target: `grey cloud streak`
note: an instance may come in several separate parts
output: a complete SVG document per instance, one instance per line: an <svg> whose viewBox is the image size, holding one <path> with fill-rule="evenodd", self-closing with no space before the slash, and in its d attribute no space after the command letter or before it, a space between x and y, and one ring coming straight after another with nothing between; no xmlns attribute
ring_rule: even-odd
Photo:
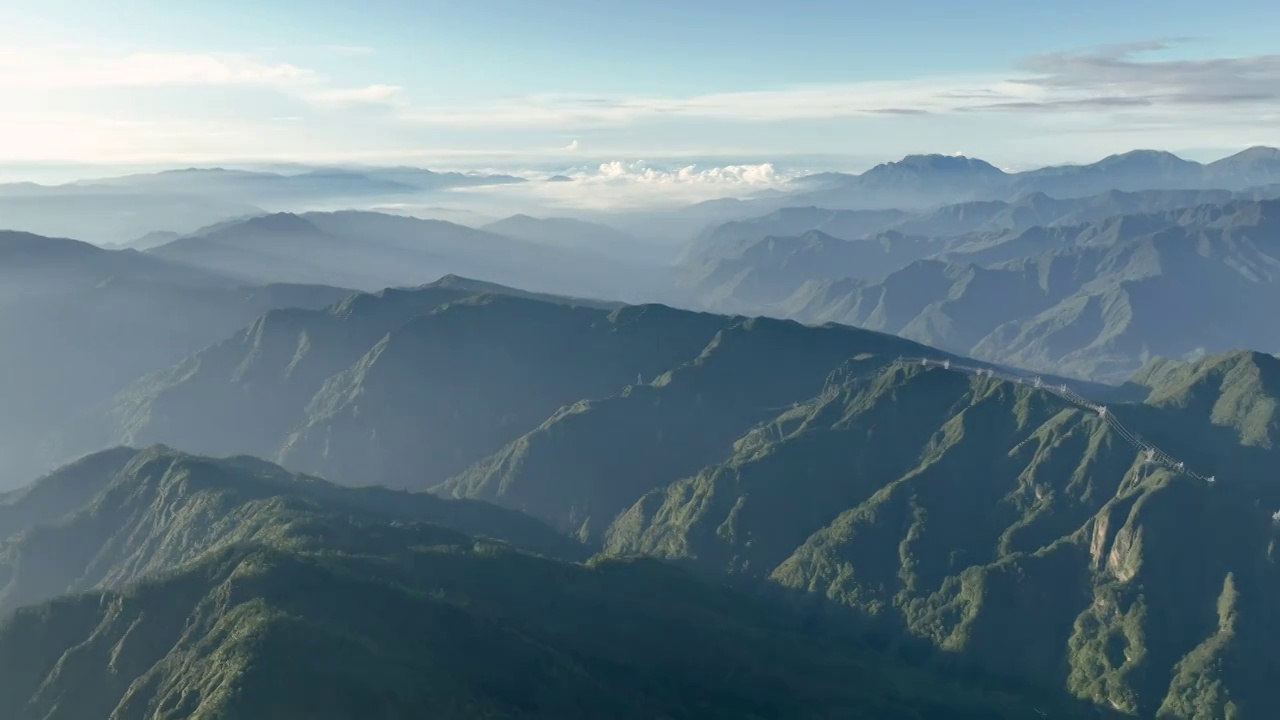
<svg viewBox="0 0 1280 720"><path fill-rule="evenodd" d="M1170 60L1148 54L1168 50L1186 39L1173 38L1074 51L1042 54L1024 58L1007 74L937 76L895 81L870 81L712 93L690 96L609 96L567 94L502 98L467 106L410 108L399 116L403 122L474 127L481 126L583 128L623 125L648 120L677 118L720 122L776 122L864 117L941 117L950 113L1037 114L1048 118L1094 112L1120 124L1137 112L1165 115L1184 124L1217 125L1226 120L1205 115L1219 107L1248 107L1255 116L1280 108L1280 55Z"/></svg>
<svg viewBox="0 0 1280 720"><path fill-rule="evenodd" d="M1019 101L964 108L968 111L987 109L1006 110L1101 109L1141 106L1202 106L1280 103L1280 54L1219 58L1159 60L1142 60L1140 55L1172 48L1180 39L1127 44L1084 51L1041 54L1024 59L1018 67L1034 75L1013 82L1042 89L1051 96L1043 101ZM1055 99L1052 95L1067 95Z"/></svg>

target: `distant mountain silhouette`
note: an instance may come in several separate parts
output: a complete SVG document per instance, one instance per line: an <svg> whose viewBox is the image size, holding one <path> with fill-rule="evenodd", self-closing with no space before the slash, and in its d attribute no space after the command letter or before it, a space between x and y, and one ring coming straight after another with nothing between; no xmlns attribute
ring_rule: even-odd
<svg viewBox="0 0 1280 720"><path fill-rule="evenodd" d="M42 447L42 439L77 413L110 399L113 394L144 373L163 368L220 339L270 309L285 307L322 307L350 294L349 290L320 286L274 284L254 287L228 277L174 263L132 250L106 250L73 240L45 238L21 233L0 232L0 332L6 340L0 343L0 449L0 473L35 471L45 460L64 457L56 447Z"/></svg>
<svg viewBox="0 0 1280 720"><path fill-rule="evenodd" d="M43 186L30 183L0 184L0 228L23 230L44 235L74 237L104 244L125 244L156 230L168 230L185 235L222 220L319 203L350 201L366 202L383 197L400 197L461 187L518 183L524 180L513 176L434 172L417 168L373 168L355 169L302 167L288 174L214 167L181 169L79 181L55 186Z"/></svg>
<svg viewBox="0 0 1280 720"><path fill-rule="evenodd" d="M540 290L600 297L623 297L643 286L647 279L627 263L601 253L511 237L448 222L372 212L344 211L329 213L278 213L223 223L147 251L151 255L255 282L280 281L332 284L372 291L391 286L417 286L446 274L460 274Z"/></svg>
<svg viewBox="0 0 1280 720"><path fill-rule="evenodd" d="M1124 216L1087 225L1037 228L951 249L944 259L917 262L878 280L827 280L817 275L785 302L780 314L813 322L837 321L894 333L985 359L1120 382L1150 356L1187 357L1245 346L1270 351L1280 350L1280 322L1270 310L1280 299L1280 201L1240 201L1148 216Z"/></svg>
<svg viewBox="0 0 1280 720"><path fill-rule="evenodd" d="M836 209L925 208L976 200L1012 200L1037 192L1062 199L1090 196L1110 191L1181 190L1237 190L1280 182L1280 168L1274 148L1253 148L1207 165L1188 161L1164 151L1138 150L1106 157L1092 164L1048 167L1009 174L983 161L959 156L911 155L898 162L881 164L859 175L830 173L797 183L788 203L796 206L811 205Z"/></svg>

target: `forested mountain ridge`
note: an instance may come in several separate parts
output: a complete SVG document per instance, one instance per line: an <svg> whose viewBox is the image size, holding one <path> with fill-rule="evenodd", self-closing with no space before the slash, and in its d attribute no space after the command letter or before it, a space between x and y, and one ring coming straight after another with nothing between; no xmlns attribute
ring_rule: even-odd
<svg viewBox="0 0 1280 720"><path fill-rule="evenodd" d="M73 564L51 568L45 560L89 559L78 585L107 587L18 609L0 624L0 711L10 718L157 720L170 717L398 718L423 714L449 718L724 717L1030 718L1072 706L1037 693L1010 694L970 677L964 684L873 650L834 625L824 634L801 618L651 561L596 560L584 566L536 556L451 529L460 514L473 529L529 528L532 522L492 509L387 491L342 489L248 458L212 460L154 447L144 451L120 449L83 459L1 502L5 534L25 525L3 548L6 602L34 600L56 587L50 571L71 579L80 571ZM44 525L18 509L42 505Z"/></svg>
<svg viewBox="0 0 1280 720"><path fill-rule="evenodd" d="M1280 580L1273 559L1280 491L1267 477L1275 454L1255 444L1258 411L1237 406L1240 392L1207 368L1181 397L1199 397L1200 405L1179 402L1109 408L1161 447L1176 448L1190 466L1218 475L1217 485L1143 466L1141 455L1092 414L1035 389L918 367L879 369L852 366L821 395L742 437L730 458L650 493L611 525L605 546L614 552L657 554L712 571L759 578L847 605L891 627L977 659L991 671L1025 677L1053 678L1076 694L1146 717L1250 717L1268 704L1266 674L1280 659L1260 638L1268 636L1277 621L1268 599ZM1238 354L1205 362L1247 378L1257 357ZM1244 431L1227 423L1230 406L1244 411ZM1236 664L1216 665L1229 654Z"/></svg>
<svg viewBox="0 0 1280 720"><path fill-rule="evenodd" d="M140 254L18 234L0 235L0 329L22 334L7 392L7 439L42 464L105 448L0 499L0 673L0 715L19 717L224 717L261 711L336 716L575 717L625 709L639 717L1078 717L1107 712L1142 718L1265 718L1280 657L1276 649L1280 492L1273 480L1280 426L1280 325L1267 311L1280 303L1277 203L1260 191L1173 189L1069 197L1094 183L1093 170L1042 174L1066 191L899 210L797 208L710 229L678 271L703 312L517 290L494 282L540 266L591 280L566 288L545 274L543 286L572 294L609 295L612 279L567 264L581 246L632 241L606 226L517 215L496 225L521 238L381 213L279 213L227 221ZM363 287L383 287L383 260L405 279L480 257L476 275L369 293L306 285L248 285L241 271L361 274ZM1006 173L973 161L918 158L875 175L923 198L971 176L998 183ZM985 362L1018 366L1108 406L1105 414L1035 386L954 370ZM1196 168L1155 154L1113 160L1106 170L1177 178ZM1141 449L1147 441L1186 463L1155 464ZM234 250L229 266L179 253ZM314 705L298 706L285 695L323 685ZM1048 376L1051 370L1118 384L1104 387ZM1269 154L1238 159L1266 177ZM65 378L77 404L47 394ZM9 467L4 488L30 477ZM949 368L905 360L951 358ZM374 265L356 257L375 245Z"/></svg>
<svg viewBox="0 0 1280 720"><path fill-rule="evenodd" d="M427 488L461 471L577 401L611 397L629 385L644 384L699 357L721 331L749 321L655 305L616 308L447 279L423 288L357 295L322 311L283 310L267 314L248 328L169 369L144 378L120 394L109 408L65 437L67 452L85 452L121 443L140 446L163 443L213 455L252 454L333 479ZM823 358L816 372L826 373L859 344L901 347L901 352L923 352L912 343L853 329L805 330L793 322L763 320L760 328L794 327L803 347ZM815 338L848 337L826 347Z"/></svg>
<svg viewBox="0 0 1280 720"><path fill-rule="evenodd" d="M116 436L96 439L100 445L165 443L213 455L256 454L351 485L384 484L488 501L531 515L574 538L580 551L665 557L703 574L817 599L888 636L915 638L1013 681L1063 689L1097 704L1149 716L1166 706L1193 718L1260 707L1266 686L1249 671L1209 671L1215 657L1234 652L1258 669L1277 661L1269 647L1253 642L1273 620L1263 597L1275 581L1268 556L1280 494L1266 479L1275 435L1275 359L1239 352L1153 368L1125 391L1146 393L1147 401L1111 405L1129 428L1219 481L1216 486L1144 465L1141 456L1094 413L1033 388L896 362L901 357L938 356L940 352L898 337L853 328L694 313L660 306L619 307L531 294L451 277L423 288L356 294L324 310L274 310L238 334L131 388L112 407ZM1222 596L1232 608L1229 633L1187 618L1213 617ZM1222 525L1212 545L1194 539ZM59 580L47 592L86 587ZM1008 643L1007 625L1018 627L1019 645ZM128 567L159 568L140 557ZM104 578L86 570L71 578Z"/></svg>
<svg viewBox="0 0 1280 720"><path fill-rule="evenodd" d="M1267 440L1276 430L1275 358L1238 352L1208 358L1150 388L1150 402L1109 407L1133 431L1184 459L1189 469L1218 478L1217 485L1143 464L1144 456L1093 413L1033 387L894 363L894 358L863 353L820 381L797 372L788 391L762 369L779 365L760 355L760 375L716 376L715 349L699 360L650 384L565 410L507 448L437 489L451 495L484 498L534 515L616 555L659 555L715 576L726 573L746 583L765 582L840 604L889 632L921 637L1002 675L1043 680L1140 716L1219 717L1230 707L1247 717L1265 705L1266 686L1253 671L1221 672L1201 686L1192 682L1210 661L1198 648L1202 642L1230 648L1265 668L1280 661L1272 649L1176 619L1213 615L1225 582L1235 607L1252 608L1232 616L1264 637L1274 620L1265 599L1277 575L1269 559L1277 535L1272 515L1280 506L1280 492L1266 473L1276 460ZM744 331L734 334L744 353L725 352L720 363L754 357L767 343ZM811 400L770 406L778 398L820 384ZM1123 631L1130 656L1114 655L1107 638ZM1117 608L1115 616L1096 615L1095 603ZM620 510L628 493L644 492L630 508ZM1018 645L1008 644L1010 622L1017 627ZM1188 593L1183 585L1215 589Z"/></svg>
<svg viewBox="0 0 1280 720"><path fill-rule="evenodd" d="M256 458L242 457L214 460L158 446L144 450L119 448L96 453L41 477L29 486L1 495L0 499L0 612L65 594L101 587L113 587L190 562L210 550L248 542L290 545L293 531L306 527L312 515L340 515L355 523L428 522L511 542L528 549L567 559L584 559L584 550L530 517L479 502L449 502L427 495L402 493L379 488L348 488L289 472Z"/></svg>

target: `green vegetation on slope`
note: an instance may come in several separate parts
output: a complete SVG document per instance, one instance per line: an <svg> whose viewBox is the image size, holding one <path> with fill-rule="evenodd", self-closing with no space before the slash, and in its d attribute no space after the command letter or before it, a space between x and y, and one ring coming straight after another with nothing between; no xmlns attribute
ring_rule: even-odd
<svg viewBox="0 0 1280 720"><path fill-rule="evenodd" d="M85 452L116 444L145 445L161 443L212 455L252 454L336 480L417 488L434 486L525 433L560 408L586 398L610 396L639 376L651 378L696 356L718 330L734 322L731 318L678 311L659 305L617 308L588 307L571 300L481 292L465 283L442 282L414 290L388 290L376 295L358 295L323 311L286 310L267 314L252 326L167 371L144 378L119 396L105 421L68 441Z"/></svg>
<svg viewBox="0 0 1280 720"><path fill-rule="evenodd" d="M1265 448L1247 447L1222 415L1146 405L1111 408L1163 446L1187 452L1203 471L1220 473L1218 486L1142 466L1137 452L1096 416L1034 389L942 371L851 362L821 394L741 437L729 458L646 494L606 531L606 549L617 554L645 553L682 561L712 574L728 573L820 596L890 633L916 635L1002 675L1064 687L1099 704L1149 717L1160 711L1171 717L1222 717L1228 702L1244 718L1264 712L1269 685L1260 669L1276 667L1280 656L1269 642L1279 619L1270 600L1280 580L1273 558L1280 493L1267 472L1276 460ZM1218 620L1219 599L1228 575L1232 578L1230 623ZM1219 657L1248 658L1215 670L1211 681L1196 673ZM1222 392L1226 406L1241 408Z"/></svg>
<svg viewBox="0 0 1280 720"><path fill-rule="evenodd" d="M476 535L501 539L553 556L572 559L586 557L582 548L529 517L479 502L445 501L429 495L398 492L377 488L345 488L312 478L291 474L274 465L249 457L218 460L188 456L160 446L143 451L120 448L92 455L45 476L29 487L0 496L0 539L0 584L0 611L74 591L120 584L192 560L210 549L248 542L292 546L295 529L305 529L312 516L334 512L359 523L430 522Z"/></svg>
<svg viewBox="0 0 1280 720"><path fill-rule="evenodd" d="M531 514L589 543L598 544L613 519L643 494L693 473L730 453L734 441L755 425L821 390L829 372L850 356L874 353L881 363L886 355L921 350L896 338L842 327L809 328L789 321L757 319L738 322L717 333L694 360L610 398L579 402L556 413L539 427L434 490L447 495L488 500Z"/></svg>
<svg viewBox="0 0 1280 720"><path fill-rule="evenodd" d="M1274 484L1275 358L1241 352L1191 363L1155 363L1129 387L1106 396L1114 417L1218 484L1155 470L1098 415L1031 388L894 361L935 352L899 338L852 328L690 313L661 306L599 308L553 298L518 297L444 283L415 290L357 296L323 312L273 312L249 330L122 396L117 415L133 443L163 441L221 454L258 453L348 484L406 486L497 503L573 536L542 551L565 557L601 549L616 556L653 555L754 588L779 590L914 652L921 644L1028 686L1066 690L1103 708L1208 718L1232 708L1244 718L1263 711L1267 686L1253 669L1274 666L1273 555L1280 487ZM4 550L12 604L123 582L193 558L185 549L277 540L236 525L238 534L172 536L144 492L135 505L115 503L69 521L94 539L81 545L11 542ZM74 573L45 578L41 547ZM50 517L43 493L30 490L33 516ZM124 555L130 536L149 539L144 553ZM119 520L132 528L122 535L89 528ZM401 495L367 488L361 492L393 505ZM1230 613L1217 611L1230 575ZM1119 402L1145 389L1146 402Z"/></svg>
<svg viewBox="0 0 1280 720"><path fill-rule="evenodd" d="M1056 703L1024 700L981 685L962 684L903 665L833 630L804 627L801 619L650 560L599 560L584 566L529 554L415 518L410 495L370 513L365 490L341 490L247 458L216 461L157 448L145 451L112 451L47 478L6 505L62 500L70 520L25 529L8 545L61 563L78 553L91 559L82 574L109 588L17 609L0 627L0 715L17 720L159 720L167 718L622 718L1034 718L1037 707L1060 713ZM33 597L51 585L18 570L9 575L7 592ZM428 499L425 506L446 523L460 504ZM98 470L100 493L86 501Z"/></svg>

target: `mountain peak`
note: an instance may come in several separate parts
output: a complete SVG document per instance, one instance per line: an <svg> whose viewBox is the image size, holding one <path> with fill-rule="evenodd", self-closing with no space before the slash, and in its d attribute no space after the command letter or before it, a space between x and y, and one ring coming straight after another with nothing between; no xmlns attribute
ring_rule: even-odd
<svg viewBox="0 0 1280 720"><path fill-rule="evenodd" d="M958 172L962 171L996 175L1004 175L1004 172L984 160L958 155L928 154L915 154L905 156L902 160L895 162L882 164L871 170L894 168L899 168L923 171Z"/></svg>
<svg viewBox="0 0 1280 720"><path fill-rule="evenodd" d="M1148 167L1157 165L1178 167L1198 165L1196 163L1184 159L1168 151L1148 149L1137 149L1123 153L1111 155L1098 162L1097 166L1113 166L1117 165L1134 166L1143 166Z"/></svg>
<svg viewBox="0 0 1280 720"><path fill-rule="evenodd" d="M1241 172L1262 171L1269 175L1280 166L1280 149L1264 146L1254 146L1211 163L1209 167L1215 170L1230 172Z"/></svg>
<svg viewBox="0 0 1280 720"><path fill-rule="evenodd" d="M1240 159L1251 159L1260 158L1280 160L1280 148L1258 145L1245 149L1226 158L1223 160Z"/></svg>
<svg viewBox="0 0 1280 720"><path fill-rule="evenodd" d="M241 224L241 228L274 233L292 233L315 232L319 229L308 220L296 214L287 212L282 212L258 216L247 220Z"/></svg>

